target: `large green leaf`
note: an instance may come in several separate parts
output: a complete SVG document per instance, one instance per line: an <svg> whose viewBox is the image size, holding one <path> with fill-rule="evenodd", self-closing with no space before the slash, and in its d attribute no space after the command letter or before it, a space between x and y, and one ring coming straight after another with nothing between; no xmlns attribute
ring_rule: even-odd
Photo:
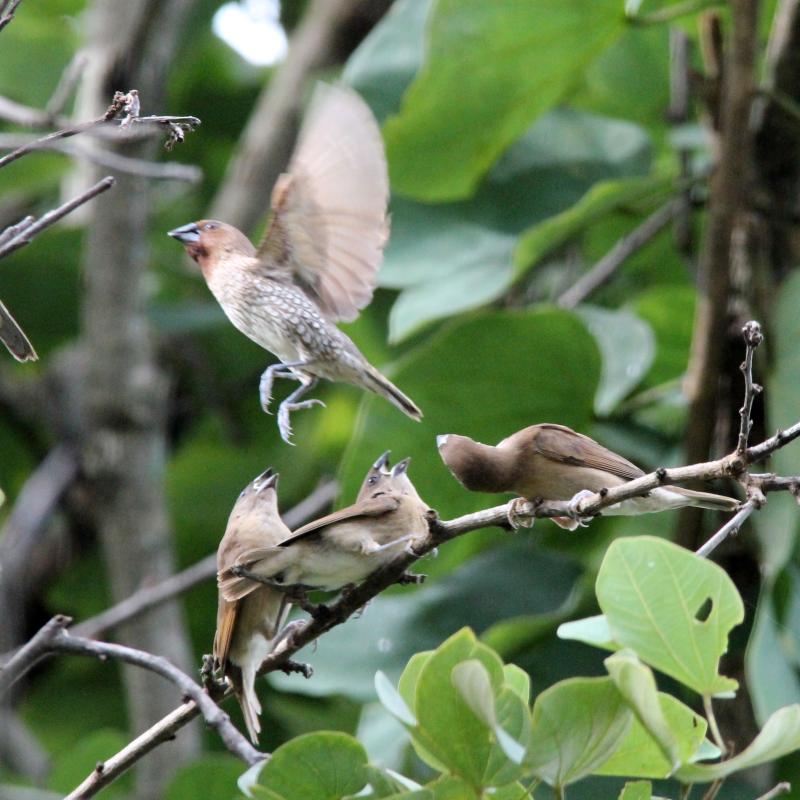
<svg viewBox="0 0 800 800"><path fill-rule="evenodd" d="M652 784L648 781L627 782L619 796L618 800L651 800L652 794Z"/></svg>
<svg viewBox="0 0 800 800"><path fill-rule="evenodd" d="M606 617L615 641L634 650L641 659L704 695L712 695L732 691L738 686L737 681L718 675L719 658L727 649L729 631L743 620L743 605L736 588L726 573L717 565L667 541L650 537L637 537L614 542L607 552L598 575L596 589L599 604Z"/></svg>
<svg viewBox="0 0 800 800"><path fill-rule="evenodd" d="M760 764L773 761L795 751L800 750L800 703L777 710L768 720L754 741L744 750L734 757L713 765L699 764L685 765L678 770L675 776L684 783L702 783L724 778L732 774Z"/></svg>
<svg viewBox="0 0 800 800"><path fill-rule="evenodd" d="M633 720L633 715L610 678L573 678L555 684L537 697L533 707L531 737L526 763L533 772L552 786L563 787L591 773L609 758L624 739Z"/></svg>
<svg viewBox="0 0 800 800"><path fill-rule="evenodd" d="M400 114L386 121L385 132L393 187L400 192L431 202L467 197L494 161L537 117L560 101L578 82L588 66L625 28L618 0L597 0L589 6L579 0L541 0L537 3L521 3L510 0L438 0L429 19L427 56L422 69L406 94Z"/></svg>
<svg viewBox="0 0 800 800"><path fill-rule="evenodd" d="M367 782L366 764L368 759L362 745L353 737L337 732L318 732L299 736L278 748L260 772L257 785L253 787L253 795L266 797L272 800L335 800L359 792Z"/></svg>
<svg viewBox="0 0 800 800"><path fill-rule="evenodd" d="M560 422L579 430L588 426L600 370L600 360L594 340L574 314L548 309L534 311L485 313L450 326L408 355L390 377L416 401L426 415L421 425L408 420L382 399L365 398L358 426L345 456L341 475L344 498L354 497L365 473L365 458L373 458L390 447L397 457L412 456L411 476L425 500L445 517L481 508L505 498L468 493L455 479L441 480L448 472L436 453L435 435L456 432L492 444L525 426L544 421Z"/></svg>

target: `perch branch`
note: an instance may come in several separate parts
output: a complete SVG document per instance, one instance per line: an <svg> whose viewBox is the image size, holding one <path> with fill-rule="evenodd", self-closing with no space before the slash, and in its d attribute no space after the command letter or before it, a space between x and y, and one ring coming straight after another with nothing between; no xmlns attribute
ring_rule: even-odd
<svg viewBox="0 0 800 800"><path fill-rule="evenodd" d="M0 693L6 691L17 680L37 663L50 655L62 653L94 657L102 661L112 658L154 672L177 686L184 697L191 700L199 709L208 725L214 728L229 750L246 763L252 765L264 759L265 755L254 748L233 725L228 716L196 682L162 657L136 649L116 644L99 642L71 635L67 630L71 618L60 615L51 619L0 671Z"/></svg>
<svg viewBox="0 0 800 800"><path fill-rule="evenodd" d="M753 356L756 348L762 343L763 337L759 323L750 320L743 328L743 334L746 346L746 352L745 359L740 368L744 375L745 387L745 395L743 404L740 410L740 428L736 453L741 454L745 452L752 425L751 415L753 402L756 396L761 393L763 387L753 382L752 373Z"/></svg>
<svg viewBox="0 0 800 800"><path fill-rule="evenodd" d="M114 176L107 176L101 180L77 197L50 211L37 220L24 225L25 220L17 226L17 230L13 237L4 242L0 249L0 259L28 244L36 235L68 214L72 211L113 186L115 182ZM29 216L28 220L33 220Z"/></svg>
<svg viewBox="0 0 800 800"><path fill-rule="evenodd" d="M21 1L22 0L4 0L0 6L0 31L13 20L15 12Z"/></svg>

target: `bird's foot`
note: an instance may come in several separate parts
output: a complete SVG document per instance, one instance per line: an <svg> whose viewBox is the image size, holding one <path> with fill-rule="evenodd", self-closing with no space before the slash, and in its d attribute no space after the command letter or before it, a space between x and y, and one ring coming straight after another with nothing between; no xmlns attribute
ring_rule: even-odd
<svg viewBox="0 0 800 800"><path fill-rule="evenodd" d="M291 659L287 659L280 667L281 671L288 675L295 673L301 674L304 678L309 679L313 677L314 671L312 666L308 663L295 661Z"/></svg>
<svg viewBox="0 0 800 800"><path fill-rule="evenodd" d="M287 399L280 405L278 413L278 425L281 438L288 444L292 445L295 444L291 441L292 431L290 420L290 412L310 408L315 405L325 407L325 403L321 400L314 398L298 402L291 402Z"/></svg>
<svg viewBox="0 0 800 800"><path fill-rule="evenodd" d="M280 583L266 576L255 573L250 570L245 566L241 564L236 564L229 568L229 571L233 576L243 578L285 592L286 588L285 584Z"/></svg>
<svg viewBox="0 0 800 800"><path fill-rule="evenodd" d="M400 585L418 585L424 583L427 577L425 574L417 574L408 572L404 572L397 580L396 583Z"/></svg>
<svg viewBox="0 0 800 800"><path fill-rule="evenodd" d="M510 501L507 513L507 518L512 530L517 531L521 527L532 528L536 519L530 515L534 508L534 504L524 498L520 497Z"/></svg>
<svg viewBox="0 0 800 800"><path fill-rule="evenodd" d="M589 516L582 516L579 511L579 507L581 502L588 497L592 497L595 493L588 490L581 490L571 498L568 504L568 518L575 524L568 529L573 530L578 527L588 527L588 522L592 518ZM563 524L562 527L568 527Z"/></svg>

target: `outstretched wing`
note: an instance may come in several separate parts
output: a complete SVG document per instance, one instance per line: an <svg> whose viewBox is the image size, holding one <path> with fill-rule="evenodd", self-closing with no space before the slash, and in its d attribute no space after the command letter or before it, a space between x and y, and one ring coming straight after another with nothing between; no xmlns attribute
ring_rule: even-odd
<svg viewBox="0 0 800 800"><path fill-rule="evenodd" d="M370 302L389 231L387 208L389 193L388 174L383 143L378 125L370 109L357 93L345 87L319 84L311 101L288 172L279 176L272 193L272 219L257 254L270 270L282 269L311 296L331 319L350 321Z"/></svg>
<svg viewBox="0 0 800 800"><path fill-rule="evenodd" d="M541 455L554 461L606 471L623 479L631 480L641 476L645 473L637 466L583 434L578 433L565 426L550 424L541 424L535 438L534 447Z"/></svg>

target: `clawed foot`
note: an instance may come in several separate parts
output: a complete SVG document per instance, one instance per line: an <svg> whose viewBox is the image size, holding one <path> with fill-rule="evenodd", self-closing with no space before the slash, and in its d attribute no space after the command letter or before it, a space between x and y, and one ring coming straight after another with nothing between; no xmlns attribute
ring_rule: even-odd
<svg viewBox="0 0 800 800"><path fill-rule="evenodd" d="M418 585L424 583L427 577L425 574L416 574L408 572L404 572L398 579L396 583L400 585Z"/></svg>
<svg viewBox="0 0 800 800"><path fill-rule="evenodd" d="M287 659L280 667L281 671L288 675L295 673L301 674L304 678L309 679L313 676L314 672L313 668L310 664Z"/></svg>
<svg viewBox="0 0 800 800"><path fill-rule="evenodd" d="M325 407L325 402L315 398L299 402L291 402L287 399L280 405L278 413L278 426L281 437L287 444L293 445L291 439L292 431L289 414L293 411L309 408L315 405Z"/></svg>
<svg viewBox="0 0 800 800"><path fill-rule="evenodd" d="M580 503L585 499L594 495L594 492L587 490L581 490L571 498L568 504L568 518L576 524L569 529L573 530L579 527L588 527L588 522L592 518L589 516L582 516L579 512Z"/></svg>
<svg viewBox="0 0 800 800"><path fill-rule="evenodd" d="M507 518L512 530L516 531L521 527L532 528L536 519L530 515L534 508L534 504L524 498L520 497L513 500L509 505L507 513Z"/></svg>

